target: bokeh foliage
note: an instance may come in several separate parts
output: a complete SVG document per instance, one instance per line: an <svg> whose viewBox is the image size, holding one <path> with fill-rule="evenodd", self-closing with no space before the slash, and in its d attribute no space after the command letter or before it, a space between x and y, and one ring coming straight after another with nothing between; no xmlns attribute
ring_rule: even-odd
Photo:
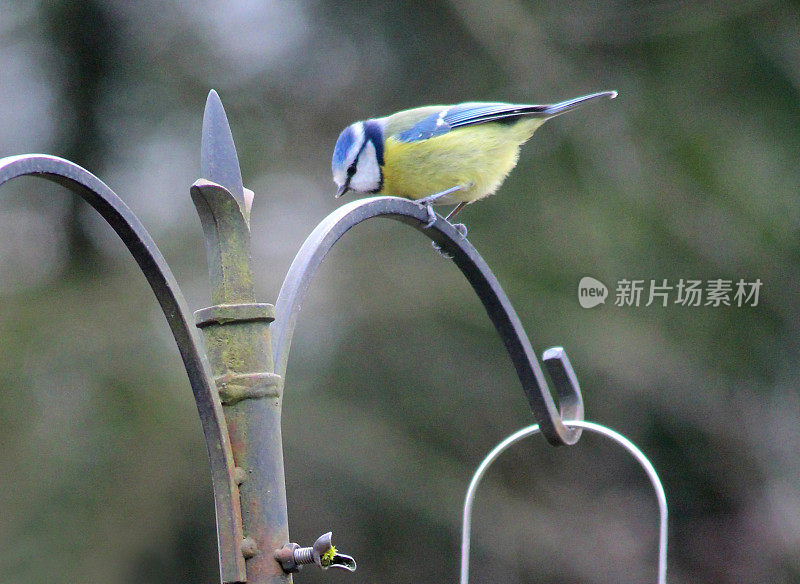
<svg viewBox="0 0 800 584"><path fill-rule="evenodd" d="M671 508L669 577L672 583L800 582L800 395L797 384L800 355L800 165L800 8L796 2L525 2L521 0L374 3L320 0L211 3L0 0L0 156L37 151L69 157L104 179L141 217L166 255L194 309L209 304L200 228L187 192L199 172L199 131L205 95L217 88L229 113L247 186L253 189L254 266L261 299L272 302L295 252L317 222L336 207L328 162L338 131L352 121L422 104L482 100L549 102L602 89L618 89L620 97L553 120L536 133L500 194L462 212L472 240L503 283L539 352L552 344L566 347L582 383L588 417L625 433L651 456L664 481ZM32 178L4 186L0 222L0 375L5 389L0 395L0 582L216 582L216 557L209 475L191 394L163 316L123 247L82 202ZM510 363L466 281L413 230L376 220L348 234L327 260L302 312L286 382L284 429L291 538L304 544L332 528L337 545L360 561L355 576L304 571L296 582L456 582L461 501L472 470L498 440L532 421ZM575 449L550 449L542 439L518 446L498 462L477 497L472 566L473 582L641 582L655 579L656 506L645 477L632 461L600 438L587 435ZM613 306L614 284L621 279L682 279L763 281L758 307ZM607 304L587 311L577 303L577 282L588 274L613 288Z"/></svg>

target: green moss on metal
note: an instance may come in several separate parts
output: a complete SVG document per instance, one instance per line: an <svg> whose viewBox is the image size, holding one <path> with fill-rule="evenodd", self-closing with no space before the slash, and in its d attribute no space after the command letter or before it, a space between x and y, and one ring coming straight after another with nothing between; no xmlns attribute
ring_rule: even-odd
<svg viewBox="0 0 800 584"><path fill-rule="evenodd" d="M320 563L321 567L325 568L329 567L332 563L337 552L337 548L335 546L331 546L320 558Z"/></svg>

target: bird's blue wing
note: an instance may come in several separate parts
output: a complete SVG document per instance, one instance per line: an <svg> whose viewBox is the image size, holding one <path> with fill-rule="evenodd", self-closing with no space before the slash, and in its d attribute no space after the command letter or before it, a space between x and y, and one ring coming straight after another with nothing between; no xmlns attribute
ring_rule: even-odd
<svg viewBox="0 0 800 584"><path fill-rule="evenodd" d="M466 103L455 106L448 111L444 118L451 128L468 125L493 121L499 121L517 118L523 115L533 115L539 113L545 114L551 106L545 105L526 105L502 103Z"/></svg>
<svg viewBox="0 0 800 584"><path fill-rule="evenodd" d="M459 104L430 115L407 130L397 135L397 139L404 142L413 142L427 139L444 134L457 127L488 122L512 121L524 115L546 114L551 106L543 105L519 105L504 103L490 103L476 102Z"/></svg>

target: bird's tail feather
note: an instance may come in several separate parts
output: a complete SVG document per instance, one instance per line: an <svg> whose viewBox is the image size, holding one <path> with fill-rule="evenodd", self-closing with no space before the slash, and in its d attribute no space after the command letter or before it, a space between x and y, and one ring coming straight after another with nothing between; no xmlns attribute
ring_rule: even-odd
<svg viewBox="0 0 800 584"><path fill-rule="evenodd" d="M571 110L593 100L600 98L604 98L613 99L617 97L617 91L604 91L583 96L567 100L554 104L549 105L542 108L540 115L544 115L548 117L556 116Z"/></svg>

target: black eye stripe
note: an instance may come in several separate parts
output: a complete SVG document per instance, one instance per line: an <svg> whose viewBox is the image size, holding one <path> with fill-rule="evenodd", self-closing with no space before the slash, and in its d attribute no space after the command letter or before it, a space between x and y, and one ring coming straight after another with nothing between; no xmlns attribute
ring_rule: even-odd
<svg viewBox="0 0 800 584"><path fill-rule="evenodd" d="M369 140L365 140L362 144L360 148L353 161L346 171L348 179L353 177L357 171L358 160L361 154L365 148L368 141Z"/></svg>

